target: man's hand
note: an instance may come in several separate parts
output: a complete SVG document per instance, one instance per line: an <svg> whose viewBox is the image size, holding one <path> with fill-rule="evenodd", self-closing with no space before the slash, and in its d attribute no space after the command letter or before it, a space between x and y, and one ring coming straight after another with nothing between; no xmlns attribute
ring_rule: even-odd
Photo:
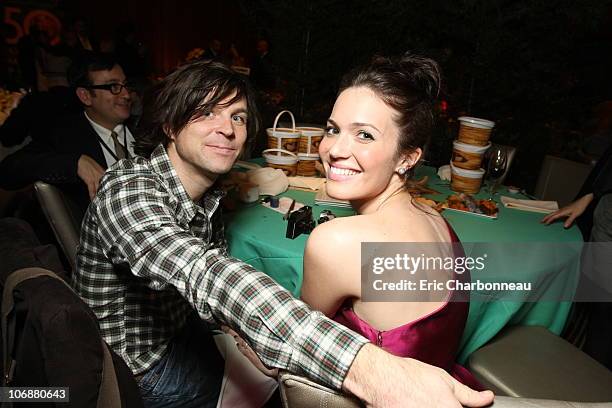
<svg viewBox="0 0 612 408"><path fill-rule="evenodd" d="M79 178L81 178L86 185L88 189L89 195L92 201L98 189L100 180L105 171L95 160L88 156L83 154L80 157L78 161L77 174Z"/></svg>
<svg viewBox="0 0 612 408"><path fill-rule="evenodd" d="M460 383L443 370L413 359L396 357L371 344L366 344L360 351L354 361L343 384L344 389L360 398L369 407L448 407L460 408L462 404L469 407L481 407L491 404L495 395L490 391L477 392Z"/></svg>
<svg viewBox="0 0 612 408"><path fill-rule="evenodd" d="M589 193L568 205L554 212L549 214L540 221L548 225L558 219L567 217L564 223L564 228L569 228L573 223L576 218L583 214L586 209L593 199L593 194Z"/></svg>

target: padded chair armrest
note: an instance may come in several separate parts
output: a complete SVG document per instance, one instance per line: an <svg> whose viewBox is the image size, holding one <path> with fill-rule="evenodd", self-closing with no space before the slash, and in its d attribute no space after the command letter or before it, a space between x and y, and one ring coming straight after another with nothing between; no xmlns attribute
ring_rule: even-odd
<svg viewBox="0 0 612 408"><path fill-rule="evenodd" d="M488 407L494 408L612 408L612 403L575 402L552 400L507 397L503 396L497 396L493 404Z"/></svg>
<svg viewBox="0 0 612 408"><path fill-rule="evenodd" d="M285 372L281 372L278 378L281 400L284 408L355 408L364 407L360 401L353 397L345 395L314 382L304 377ZM575 402L496 396L494 403L488 407L495 408L612 408L612 403L603 403Z"/></svg>
<svg viewBox="0 0 612 408"><path fill-rule="evenodd" d="M280 393L282 403L284 408L306 408L310 407L343 408L359 408L364 406L357 398L344 394L312 381L302 376L294 375L282 370L278 377Z"/></svg>
<svg viewBox="0 0 612 408"><path fill-rule="evenodd" d="M612 373L596 361L569 343L542 327L532 326L513 326L503 330L498 336L469 357L467 367L481 383L499 395L526 398L537 398L592 402L603 402L612 401Z"/></svg>

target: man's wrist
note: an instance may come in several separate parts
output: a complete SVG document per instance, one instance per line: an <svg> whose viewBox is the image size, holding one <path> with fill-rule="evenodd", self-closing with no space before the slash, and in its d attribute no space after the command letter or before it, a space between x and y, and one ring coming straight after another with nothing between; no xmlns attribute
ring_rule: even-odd
<svg viewBox="0 0 612 408"><path fill-rule="evenodd" d="M374 394L377 390L375 384L378 373L377 367L386 365L382 360L388 357L387 353L370 343L364 345L357 354L348 372L342 385L343 390L354 395L364 402L371 402L376 399Z"/></svg>
<svg viewBox="0 0 612 408"><path fill-rule="evenodd" d="M289 371L302 373L316 381L336 389L341 389L350 369L354 363L356 357L364 346L369 344L366 338L335 322L331 321L319 312L309 312L306 320L292 331L290 338L284 339L295 352L291 356L296 357L290 364Z"/></svg>

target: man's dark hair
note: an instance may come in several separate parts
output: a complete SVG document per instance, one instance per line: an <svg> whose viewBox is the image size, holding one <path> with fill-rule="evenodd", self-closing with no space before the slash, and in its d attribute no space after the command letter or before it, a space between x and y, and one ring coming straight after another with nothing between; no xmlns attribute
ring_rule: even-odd
<svg viewBox="0 0 612 408"><path fill-rule="evenodd" d="M78 55L74 60L68 70L67 75L70 86L74 88L81 87L85 87L93 85L89 76L90 71L91 72L106 70L111 70L118 63L116 59L112 54L88 51L86 51Z"/></svg>
<svg viewBox="0 0 612 408"><path fill-rule="evenodd" d="M218 62L195 61L182 66L152 87L151 91L146 94L143 101L144 110L142 118L138 128L134 148L136 153L145 157L149 157L152 151L160 144L167 146L171 134L177 135L190 123L210 111L222 101L233 94L236 94L224 105L230 105L244 98L246 100L248 116L247 125L247 135L256 136L259 126L259 117L255 101L255 93L245 76L233 71L227 66Z"/></svg>

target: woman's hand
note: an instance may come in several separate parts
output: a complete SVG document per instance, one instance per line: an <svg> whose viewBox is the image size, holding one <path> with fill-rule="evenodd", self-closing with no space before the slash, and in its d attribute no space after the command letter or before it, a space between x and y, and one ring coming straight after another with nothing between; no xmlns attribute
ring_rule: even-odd
<svg viewBox="0 0 612 408"><path fill-rule="evenodd" d="M250 346L237 333L227 326L222 326L222 330L227 334L233 336L236 342L236 345L239 350L252 364L264 374L270 377L276 378L278 375L278 368L270 369L265 366Z"/></svg>
<svg viewBox="0 0 612 408"><path fill-rule="evenodd" d="M564 223L564 228L569 228L573 223L576 218L583 214L586 209L593 199L593 194L589 193L568 205L556 211L545 216L541 221L543 223L548 225L558 219L567 217Z"/></svg>

